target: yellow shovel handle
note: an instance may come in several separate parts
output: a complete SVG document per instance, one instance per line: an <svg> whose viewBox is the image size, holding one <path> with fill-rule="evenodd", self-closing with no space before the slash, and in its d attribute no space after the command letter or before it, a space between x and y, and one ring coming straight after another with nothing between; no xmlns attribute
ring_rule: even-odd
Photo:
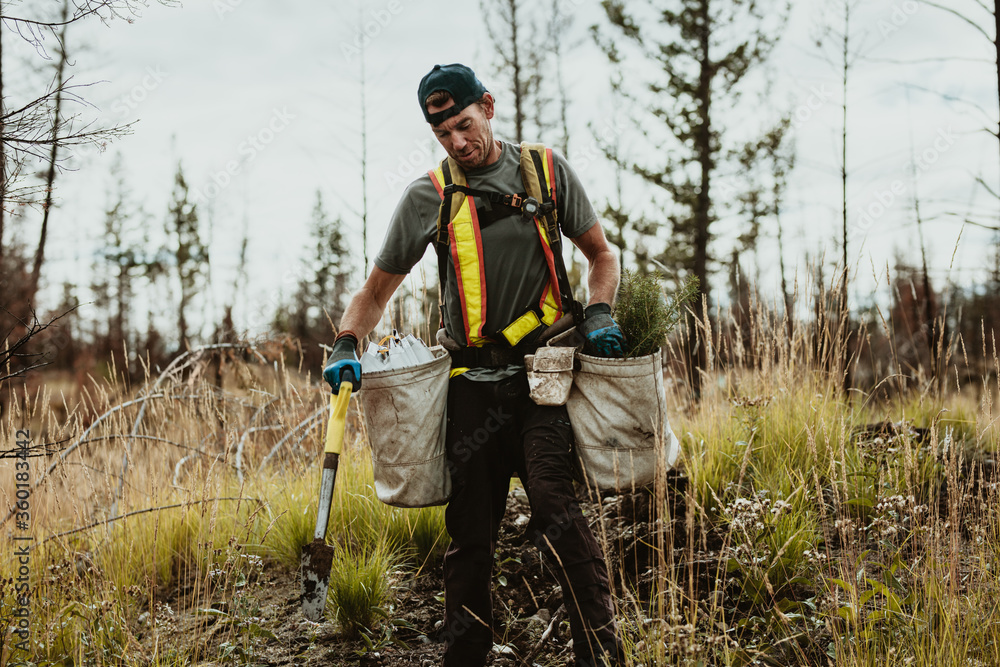
<svg viewBox="0 0 1000 667"><path fill-rule="evenodd" d="M339 393L331 394L330 400L331 412L328 424L324 453L341 453L346 428L347 410L353 387L352 383L347 381L341 381Z"/></svg>

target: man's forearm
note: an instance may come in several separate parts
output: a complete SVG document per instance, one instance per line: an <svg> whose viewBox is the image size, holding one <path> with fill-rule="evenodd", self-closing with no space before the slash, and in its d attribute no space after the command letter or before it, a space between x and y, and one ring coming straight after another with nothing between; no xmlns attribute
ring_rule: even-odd
<svg viewBox="0 0 1000 667"><path fill-rule="evenodd" d="M606 303L613 305L615 296L618 288L620 276L620 268L617 255L611 249L597 253L590 259L588 272L589 304Z"/></svg>
<svg viewBox="0 0 1000 667"><path fill-rule="evenodd" d="M404 279L404 275L391 274L375 267L364 286L353 295L343 316L340 323L340 331L352 331L360 342L375 328L380 320L389 299Z"/></svg>
<svg viewBox="0 0 1000 667"><path fill-rule="evenodd" d="M377 325L382 316L383 310L377 303L371 290L364 287L353 295L345 311L340 323L340 331L350 331L354 333L359 341L363 340Z"/></svg>

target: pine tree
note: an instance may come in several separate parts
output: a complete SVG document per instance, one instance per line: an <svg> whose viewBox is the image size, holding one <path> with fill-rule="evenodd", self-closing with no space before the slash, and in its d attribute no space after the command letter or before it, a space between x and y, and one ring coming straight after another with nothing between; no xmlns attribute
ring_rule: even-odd
<svg viewBox="0 0 1000 667"><path fill-rule="evenodd" d="M628 68L632 72L656 72L651 78L635 73L627 94L635 105L649 113L637 128L653 146L664 146L653 157L631 162L630 169L648 183L662 189L674 202L665 217L671 228L671 241L662 259L667 266L698 277L703 295L711 295L709 273L713 257L710 247L718 209L727 202L716 201L713 189L719 167L728 154L724 151L727 134L718 116L735 108L745 76L765 60L778 38L788 8L774 3L761 4L753 0L673 0L664 4L647 0L603 0L602 7L614 38L606 37L599 28L594 35L613 65L625 61L624 45L637 49L643 59L656 67ZM703 342L694 361L699 369L704 369L706 358ZM697 395L699 374L694 372L691 377ZM663 130L668 140L659 140Z"/></svg>
<svg viewBox="0 0 1000 667"><path fill-rule="evenodd" d="M349 282L352 266L342 218L332 217L325 208L321 192L317 191L309 225L308 240L304 253L295 292L290 304L279 309L274 321L276 328L299 338L303 344L307 363L311 363L318 344L328 342L332 335L331 325L341 320L349 292Z"/></svg>
<svg viewBox="0 0 1000 667"><path fill-rule="evenodd" d="M539 6L520 0L480 0L480 6L489 39L497 58L493 73L502 81L503 91L495 91L498 101L509 109L509 113L500 115L501 119L511 118L511 139L516 143L542 140L549 123L546 119L547 107L551 100L543 91L543 76L549 50L538 45L545 41L539 34L539 25L543 24L538 12Z"/></svg>
<svg viewBox="0 0 1000 667"><path fill-rule="evenodd" d="M192 301L199 290L201 281L208 276L209 260L208 246L203 243L196 204L190 202L189 191L181 166L179 164L174 181L174 187L167 220L166 231L171 243L170 250L174 264L179 288L178 319L177 324L180 350L184 349L189 337L189 316Z"/></svg>

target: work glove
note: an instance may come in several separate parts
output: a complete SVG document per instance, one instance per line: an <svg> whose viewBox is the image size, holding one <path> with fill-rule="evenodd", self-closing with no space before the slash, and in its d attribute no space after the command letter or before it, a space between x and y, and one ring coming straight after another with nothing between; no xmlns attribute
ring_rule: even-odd
<svg viewBox="0 0 1000 667"><path fill-rule="evenodd" d="M361 365L356 352L358 341L354 335L345 332L338 337L335 342L329 365L324 369L323 377L331 386L333 395L339 393L341 382L345 380L351 382L353 390L359 390L361 386Z"/></svg>
<svg viewBox="0 0 1000 667"><path fill-rule="evenodd" d="M625 356L625 338L620 328L611 316L611 306L606 303L595 303L585 308L585 318L579 329L585 338L583 353L595 356L613 358L621 358Z"/></svg>

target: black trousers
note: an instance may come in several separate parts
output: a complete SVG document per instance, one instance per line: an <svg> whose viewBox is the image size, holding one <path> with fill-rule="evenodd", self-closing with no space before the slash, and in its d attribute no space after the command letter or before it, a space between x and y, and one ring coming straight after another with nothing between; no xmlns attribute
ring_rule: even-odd
<svg viewBox="0 0 1000 667"><path fill-rule="evenodd" d="M524 371L512 377L498 382L475 382L459 376L450 381L448 403L448 456L454 492L446 509L446 525L452 541L444 557L446 667L478 667L484 664L494 640L492 597L492 571L499 527L504 514L511 476L516 471L527 493L531 511L527 534L557 574L569 616L578 665L603 665L599 658L606 654L609 664L615 664L620 650L610 595L607 569L600 549L581 511L573 488L571 448L573 436L565 407L538 406L530 399Z"/></svg>

